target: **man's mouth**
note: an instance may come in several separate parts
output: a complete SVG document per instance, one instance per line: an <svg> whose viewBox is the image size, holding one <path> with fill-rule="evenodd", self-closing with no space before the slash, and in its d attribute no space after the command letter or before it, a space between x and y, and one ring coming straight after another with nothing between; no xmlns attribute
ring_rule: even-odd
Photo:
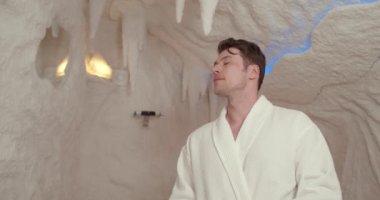
<svg viewBox="0 0 380 200"><path fill-rule="evenodd" d="M214 78L213 80L214 82L222 80L224 80L224 78Z"/></svg>

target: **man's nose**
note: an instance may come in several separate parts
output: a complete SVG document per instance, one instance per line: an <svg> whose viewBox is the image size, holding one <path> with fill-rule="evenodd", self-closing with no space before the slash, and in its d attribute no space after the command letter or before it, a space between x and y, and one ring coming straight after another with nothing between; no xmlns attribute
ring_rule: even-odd
<svg viewBox="0 0 380 200"><path fill-rule="evenodd" d="M212 69L212 71L215 75L216 74L220 72L220 65L219 64L215 64Z"/></svg>

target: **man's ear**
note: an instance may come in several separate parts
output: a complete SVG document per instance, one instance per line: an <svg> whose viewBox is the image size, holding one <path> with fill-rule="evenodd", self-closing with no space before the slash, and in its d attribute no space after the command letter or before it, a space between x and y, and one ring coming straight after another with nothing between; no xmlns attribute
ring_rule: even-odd
<svg viewBox="0 0 380 200"><path fill-rule="evenodd" d="M247 68L249 79L251 80L258 79L260 74L260 69L258 65L256 64L250 64L250 66L249 64Z"/></svg>

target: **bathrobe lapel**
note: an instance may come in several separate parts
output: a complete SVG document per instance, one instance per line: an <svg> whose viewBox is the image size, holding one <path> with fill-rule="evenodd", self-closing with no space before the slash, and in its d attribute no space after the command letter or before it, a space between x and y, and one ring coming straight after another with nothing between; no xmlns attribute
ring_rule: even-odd
<svg viewBox="0 0 380 200"><path fill-rule="evenodd" d="M220 116L215 122L213 126L213 140L214 144L228 177L235 196L236 200L246 200L250 199L246 181L244 173L242 169L242 165L239 154L239 149L237 145L234 140L230 127L225 117L226 110L223 109Z"/></svg>
<svg viewBox="0 0 380 200"><path fill-rule="evenodd" d="M262 130L263 126L268 120L269 116L273 113L273 105L267 100L265 96L261 95L252 108L247 116L240 129L239 133L237 137L236 142L239 147L240 151L240 158L242 163L246 157L248 152L254 141L259 134L263 132Z"/></svg>
<svg viewBox="0 0 380 200"><path fill-rule="evenodd" d="M251 198L243 168L243 163L248 151L254 140L259 133L265 120L271 111L272 106L268 100L262 95L257 101L249 113L242 126L239 132L236 142L235 141L230 127L226 119L226 107L222 110L220 115L213 125L212 133L213 137L213 141L224 168L229 178L230 183L235 195L236 200L248 200Z"/></svg>

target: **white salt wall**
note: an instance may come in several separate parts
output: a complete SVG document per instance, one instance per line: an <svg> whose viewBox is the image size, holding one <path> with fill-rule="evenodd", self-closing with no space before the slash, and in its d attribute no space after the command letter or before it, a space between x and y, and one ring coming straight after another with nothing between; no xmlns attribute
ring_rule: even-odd
<svg viewBox="0 0 380 200"><path fill-rule="evenodd" d="M76 22L65 19L57 8L58 2L48 0L34 1L0 1L0 47L1 51L0 60L0 176L0 200L45 200L72 199L74 184L73 175L76 169L78 159L77 155L78 139L76 129L79 125L83 99L82 91L84 87L82 63L83 53L83 20L80 15L76 14L82 7L77 3L65 13L77 17ZM59 23L67 29L70 34L70 54L71 60L69 74L55 87L49 80L43 79L37 75L36 57L40 41L44 38L46 29L49 27L54 16L56 16Z"/></svg>
<svg viewBox="0 0 380 200"><path fill-rule="evenodd" d="M81 129L80 170L78 174L81 185L78 190L76 199L86 200L103 199L167 199L175 179L176 162L180 148L184 143L188 133L195 127L200 125L209 119L209 109L207 96L198 101L191 110L189 104L181 101L181 72L179 60L168 59L167 56L175 53L172 49L163 46L161 42L153 38L148 38L149 48L142 52L143 60L136 77L137 81L133 93L129 88L120 87L109 81L93 78L88 79L86 113L84 122ZM142 110L151 110L163 113L161 118L152 118L149 122L149 127L143 128L142 119L133 117L133 112Z"/></svg>
<svg viewBox="0 0 380 200"><path fill-rule="evenodd" d="M374 200L380 195L380 142L379 91L378 87L380 60L380 3L347 6L334 9L318 26L319 20L327 11L344 3L361 3L354 0L265 1L253 0L228 1L120 0L92 0L88 1L66 0L0 1L0 178L0 199L41 200L102 200L106 199L163 200L168 198L176 175L176 162L180 149L189 133L197 127L215 117L223 101L211 94L212 89L209 84L210 68L216 56L216 46L219 40L232 36L256 41L265 51L269 61L275 61L288 51L298 52L307 49L311 32L312 48L304 53L284 56L264 82L263 92L276 103L304 110L317 122L328 140L342 185L345 200L367 199ZM85 54L100 53L114 70L114 80L107 80L85 75L83 63ZM133 118L133 111L152 110L161 112L163 117L150 119L148 128L142 128L142 118ZM51 72L66 54L70 58L65 78L55 79ZM54 37L45 32L50 26L54 27Z"/></svg>
<svg viewBox="0 0 380 200"><path fill-rule="evenodd" d="M88 106L89 113L82 129L80 157L81 155L81 168L78 175L81 181L76 199L168 199L175 177L176 160L180 149L186 138L185 134L208 119L207 115L195 115L190 113L187 105L177 103L171 107L159 105L152 101L152 94L148 92L142 92L143 98L138 98L127 94L114 86L95 81L89 84L88 93L93 97L97 96L98 100L92 100ZM143 109L155 110L163 113L164 117L150 119L148 128L142 128L142 118L133 118L133 112ZM203 112L208 110L207 104L202 100L194 111ZM143 84L137 83L136 90L142 90Z"/></svg>
<svg viewBox="0 0 380 200"><path fill-rule="evenodd" d="M359 199L374 200L379 198L380 194L380 95L379 89L380 67L380 3L371 5L351 6L333 11L314 31L312 40L313 44L311 49L304 54L286 56L278 65L266 81L265 91L275 102L304 110L317 122L328 140L336 164L336 168L342 185L344 199L350 200Z"/></svg>

